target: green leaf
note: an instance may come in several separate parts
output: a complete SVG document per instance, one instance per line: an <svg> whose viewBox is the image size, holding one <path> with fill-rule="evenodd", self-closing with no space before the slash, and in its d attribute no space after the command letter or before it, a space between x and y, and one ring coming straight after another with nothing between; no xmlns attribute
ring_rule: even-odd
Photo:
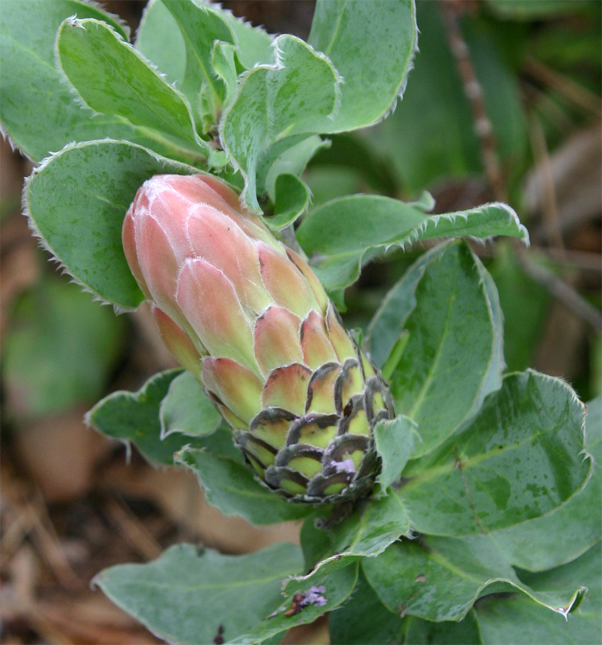
<svg viewBox="0 0 602 645"><path fill-rule="evenodd" d="M482 642L474 610L470 610L466 616L460 621L448 621L436 623L409 616L404 621L407 645L482 645Z"/></svg>
<svg viewBox="0 0 602 645"><path fill-rule="evenodd" d="M251 209L260 210L257 198L256 171L262 157L274 143L294 135L317 132L321 122L335 110L337 104L339 79L329 60L319 55L300 39L289 35L283 35L276 39L277 63L272 65L260 65L251 70L241 81L236 98L224 113L220 126L220 136L223 146L245 178L244 200Z"/></svg>
<svg viewBox="0 0 602 645"><path fill-rule="evenodd" d="M402 620L397 613L390 612L383 604L367 582L363 573L360 568L359 579L352 596L347 603L329 616L330 644L335 645L386 645L403 642L402 637L403 631ZM414 641L404 641L410 643Z"/></svg>
<svg viewBox="0 0 602 645"><path fill-rule="evenodd" d="M194 437L212 434L221 424L222 418L194 376L188 372L183 372L172 381L160 407L159 416L161 428L161 440L175 432Z"/></svg>
<svg viewBox="0 0 602 645"><path fill-rule="evenodd" d="M238 57L236 47L229 43L224 43L216 40L211 53L211 67L224 84L224 97L223 102L224 106L228 106L232 101L236 92L238 80L237 59Z"/></svg>
<svg viewBox="0 0 602 645"><path fill-rule="evenodd" d="M371 322L369 329L372 356L381 365L392 348L391 342L405 332L408 336L407 344L389 381L397 412L408 416L417 422L422 443L416 446L415 457L428 453L459 429L478 412L486 395L500 388L504 365L502 346L502 315L494 285L480 261L465 243L452 243L435 248L420 258L388 294Z"/></svg>
<svg viewBox="0 0 602 645"><path fill-rule="evenodd" d="M144 9L141 21L136 33L135 47L147 59L153 63L161 73L165 75L168 81L181 89L184 78L186 65L186 46L178 24L162 0L150 0ZM164 45L168 42L169 46Z"/></svg>
<svg viewBox="0 0 602 645"><path fill-rule="evenodd" d="M566 614L583 593L583 587L573 581L555 590L549 591L535 591L523 583L488 536L477 536L461 538L425 537L420 542L408 541L392 545L377 558L363 559L362 566L368 581L386 607L391 611L402 611L406 614L437 622L462 619L490 584L496 583L495 590L520 590L541 604L559 613Z"/></svg>
<svg viewBox="0 0 602 645"><path fill-rule="evenodd" d="M132 124L153 130L158 137L164 136L167 140L191 152L209 156L210 147L196 135L190 107L182 95L157 73L139 53L119 36L111 27L100 21L92 19L81 20L69 18L62 23L57 36L57 63L84 102L95 111L122 117Z"/></svg>
<svg viewBox="0 0 602 645"><path fill-rule="evenodd" d="M150 631L168 641L191 645L205 645L212 642L222 625L224 637L229 643L269 615L281 602L281 579L299 571L303 565L299 547L288 543L280 543L249 555L224 555L210 550L200 551L192 545L182 545L171 547L158 559L150 563L118 565L105 570L93 580L112 602L144 624Z"/></svg>
<svg viewBox="0 0 602 645"><path fill-rule="evenodd" d="M448 34L442 21L439 2L417 2L417 16L420 33L420 50L414 59L416 69L412 72L403 100L396 111L374 130L371 142L380 152L389 155L392 168L408 192L414 193L434 185L436 181L446 177L462 177L482 171L479 139L476 133L470 103L466 95L456 62L449 48ZM514 177L522 176L527 140L527 132L517 75L510 69L497 49L495 34L484 25L466 15L461 23L466 27L463 33L498 144L499 153Z"/></svg>
<svg viewBox="0 0 602 645"><path fill-rule="evenodd" d="M54 151L60 150L70 142L106 138L125 139L152 146L152 138L117 117L90 113L75 102L69 89L62 81L62 76L56 68L54 47L57 31L63 20L74 15L83 18L96 18L105 22L126 39L127 34L121 24L100 9L78 0L53 0L47 3L36 0L2 0L2 10L0 18L0 80L4 97L0 104L0 118L3 130L22 151L35 161L40 161ZM157 143L155 150L163 153L165 148Z"/></svg>
<svg viewBox="0 0 602 645"><path fill-rule="evenodd" d="M491 274L497 286L501 306L504 313L504 356L510 371L523 370L532 365L544 328L552 301L552 297L548 290L527 276L519 265L514 251L509 246L500 244L496 250L496 256L490 268Z"/></svg>
<svg viewBox="0 0 602 645"><path fill-rule="evenodd" d="M144 298L130 270L122 248L121 235L123 219L138 189L144 181L159 173L192 174L196 169L158 156L144 148L127 142L105 140L74 145L66 148L49 159L34 171L26 186L24 198L32 223L44 245L64 266L74 278L99 297L124 309L135 309Z"/></svg>
<svg viewBox="0 0 602 645"><path fill-rule="evenodd" d="M185 73L181 89L188 98L193 107L197 107L199 93L202 84L206 84L209 88L215 102L220 105L224 95L224 86L221 79L215 77L211 64L211 53L213 45L216 40L229 43L234 43L234 34L220 13L212 8L210 4L191 0L184 2L180 0L162 0L176 21L180 29L186 47L186 64Z"/></svg>
<svg viewBox="0 0 602 645"><path fill-rule="evenodd" d="M405 87L406 79L417 44L417 33L414 1L410 0L379 0L368 2L361 0L318 0L308 42L315 48L328 56L345 81L341 88L341 105L333 119L321 132L338 132L356 129L376 122L392 108Z"/></svg>
<svg viewBox="0 0 602 645"><path fill-rule="evenodd" d="M394 419L380 423L375 427L374 436L376 450L380 457L381 463L381 470L377 480L384 492L389 486L400 479L404 468L415 449L415 445L419 445L421 438L417 431L417 425L411 418L399 416Z"/></svg>
<svg viewBox="0 0 602 645"><path fill-rule="evenodd" d="M212 454L206 451L193 448L182 449L176 456L177 462L188 467L195 473L204 489L207 501L225 515L239 515L256 525L270 524L302 518L312 512L312 507L306 504L288 502L256 480L251 467L237 460Z"/></svg>
<svg viewBox="0 0 602 645"><path fill-rule="evenodd" d="M108 377L123 346L124 319L114 317L113 312L94 303L89 294L85 294L76 286L52 280L43 280L37 287L21 296L11 317L11 326L4 340L3 372L4 382L12 400L11 412L19 416L39 416L59 413L80 404L89 405L102 394Z"/></svg>
<svg viewBox="0 0 602 645"><path fill-rule="evenodd" d="M586 448L593 458L593 473L584 489L555 511L536 519L492 533L492 537L511 563L527 570L541 571L562 565L581 555L602 537L602 454L602 396L587 404L586 429L587 435Z"/></svg>
<svg viewBox="0 0 602 645"><path fill-rule="evenodd" d="M255 65L271 63L273 59L273 38L260 27L254 27L250 24L236 17L229 11L218 6L212 6L214 11L219 11L234 33L238 58L243 66L248 70L252 69Z"/></svg>
<svg viewBox="0 0 602 645"><path fill-rule="evenodd" d="M318 151L329 146L329 142L316 135L307 137L300 135L296 138L292 137L284 140L281 145L285 150L280 150L279 145L272 146L268 155L263 157L257 172L257 181L260 192L266 190L271 198L274 199L276 192L275 188L278 177L282 174L292 174L298 176L302 174L308 163ZM297 138L299 141L290 146Z"/></svg>
<svg viewBox="0 0 602 645"><path fill-rule="evenodd" d="M168 465L174 465L174 454L186 445L190 445L197 449L204 448L215 454L232 459L240 458L240 454L233 444L231 432L223 427L208 438L192 437L174 431L165 438L161 438L161 425L159 419L161 403L168 393L171 383L181 374L181 370L177 369L158 373L146 382L138 392L117 391L98 402L86 415L86 423L93 426L99 431L108 436L128 443L133 442L144 455L152 461Z"/></svg>
<svg viewBox="0 0 602 645"><path fill-rule="evenodd" d="M333 527L327 530L315 527L316 518L320 511L305 520L302 530L301 537L307 564L311 566L311 571L305 578L313 581L317 575L324 575L329 571L338 569L359 558L374 557L383 552L389 545L410 531L410 521L403 505L396 495L390 495L381 499L367 499L359 508Z"/></svg>
<svg viewBox="0 0 602 645"><path fill-rule="evenodd" d="M541 574L534 574L526 581L535 588L556 590L560 588L578 584L587 585L588 591L578 608L568 615L568 619L552 615L539 605L524 596L500 598L485 598L478 603L477 613L479 628L484 645L496 645L501 642L524 643L545 643L551 645L582 645L586 643L599 643L602 635L602 591L601 587L602 575L602 542L596 545L574 562Z"/></svg>
<svg viewBox="0 0 602 645"><path fill-rule="evenodd" d="M257 625L246 633L230 641L228 645L254 645L298 625L309 624L325 613L334 610L346 601L350 596L357 582L359 566L357 562L327 575L319 576L309 583L304 580L288 580L284 593L290 597L274 612L273 617ZM303 608L301 612L288 617L284 614L292 608L292 599L296 593L308 593L312 586L324 588L323 597L326 601L325 605L309 604Z"/></svg>
<svg viewBox="0 0 602 645"><path fill-rule="evenodd" d="M278 175L275 184L275 194L274 215L266 219L266 223L275 228L282 228L289 225L307 209L310 199L310 193L306 184L295 175L286 173Z"/></svg>
<svg viewBox="0 0 602 645"><path fill-rule="evenodd" d="M306 218L297 231L298 241L308 255L314 257L315 270L325 287L332 289L341 288L352 284L359 276L364 257L369 250L371 259L376 251L381 253L395 247L404 247L412 243L429 239L468 236L483 238L499 235L506 235L528 240L528 233L520 223L515 212L505 204L493 203L465 211L440 215L427 215L422 211L400 201L386 197L366 195L356 195L333 200L319 207ZM340 234L344 225L345 235Z"/></svg>
<svg viewBox="0 0 602 645"><path fill-rule="evenodd" d="M591 471L591 459L584 451L583 406L569 386L561 380L529 371L506 376L500 390L489 395L475 420L463 431L453 436L431 454L409 463L403 475L408 480L399 491L415 529L421 533L456 536L475 534L497 530L545 515L563 504L583 487Z"/></svg>

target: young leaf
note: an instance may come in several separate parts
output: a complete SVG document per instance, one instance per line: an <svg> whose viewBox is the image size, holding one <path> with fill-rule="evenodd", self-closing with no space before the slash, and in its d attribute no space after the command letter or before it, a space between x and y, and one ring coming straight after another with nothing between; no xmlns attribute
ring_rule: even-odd
<svg viewBox="0 0 602 645"><path fill-rule="evenodd" d="M121 308L134 309L143 299L143 295L130 271L122 248L121 233L125 214L137 191L144 181L159 173L191 174L198 171L190 167L158 156L144 148L124 141L105 140L79 144L66 148L50 158L33 172L25 187L24 200L33 225L44 245L64 266L74 278L97 296Z"/></svg>
<svg viewBox="0 0 602 645"><path fill-rule="evenodd" d="M275 193L274 213L272 217L265 220L272 228L282 228L289 225L307 209L310 199L310 193L306 184L294 174L284 173L278 175L275 184L274 195Z"/></svg>
<svg viewBox="0 0 602 645"><path fill-rule="evenodd" d="M370 324L370 346L375 360L380 364L390 351L392 340L404 333L408 334L407 344L389 380L397 411L417 421L422 442L416 446L415 456L428 453L450 436L478 411L486 395L500 388L504 365L502 346L502 315L494 285L482 264L465 243L454 243L437 247L421 257L388 294Z"/></svg>
<svg viewBox="0 0 602 645"><path fill-rule="evenodd" d="M400 479L404 468L415 449L421 443L421 438L417 431L417 424L410 418L401 415L391 420L383 422L376 426L374 434L375 448L381 459L381 471L377 480L384 492L389 486Z"/></svg>
<svg viewBox="0 0 602 645"><path fill-rule="evenodd" d="M243 66L248 70L259 64L267 64L273 61L273 50L272 52L273 38L260 27L255 27L241 19L237 18L229 11L220 7L219 5L213 5L212 9L220 13L222 17L228 24L234 33L238 58Z"/></svg>
<svg viewBox="0 0 602 645"><path fill-rule="evenodd" d="M255 479L251 468L239 459L232 459L215 455L203 450L198 450L193 447L181 450L176 456L177 463L187 466L195 473L204 489L207 501L225 515L239 515L256 525L272 524L302 518L312 512L312 507L306 504L292 503L288 502L260 483Z"/></svg>
<svg viewBox="0 0 602 645"><path fill-rule="evenodd" d="M329 622L330 644L335 645L365 645L369 643L373 645L386 645L403 642L403 627L402 620L397 613L391 612L385 607L367 582L363 573L360 568L358 582L351 597L347 603L329 616ZM411 643L415 641L405 641Z"/></svg>
<svg viewBox="0 0 602 645"><path fill-rule="evenodd" d="M11 326L4 339L3 358L3 379L11 400L10 413L20 416L35 416L55 414L81 404L89 405L102 395L109 374L123 346L124 319L115 317L111 311L92 302L90 295L82 293L77 286L53 280L43 280L36 288L20 297L11 316Z"/></svg>
<svg viewBox="0 0 602 645"><path fill-rule="evenodd" d="M183 38L186 50L186 64L185 73L181 89L188 98L192 106L196 108L200 89L203 83L207 85L215 102L219 105L224 98L224 86L222 80L215 77L211 65L211 51L215 40L234 44L234 36L229 26L221 15L219 11L214 10L210 4L202 2L174 0L163 0L164 5L171 13L177 23Z"/></svg>
<svg viewBox="0 0 602 645"><path fill-rule="evenodd" d="M149 0L143 12L141 21L136 33L135 47L147 59L153 63L156 67L167 79L170 83L181 89L186 67L186 46L178 24L169 10L161 0ZM169 46L164 45L168 42Z"/></svg>
<svg viewBox="0 0 602 645"><path fill-rule="evenodd" d="M562 565L578 557L602 537L602 435L602 396L587 404L586 429L587 436L586 448L593 458L593 473L584 489L557 509L548 514L536 519L492 533L492 537L511 563L524 569L532 571L541 571Z"/></svg>
<svg viewBox="0 0 602 645"><path fill-rule="evenodd" d="M163 133L171 141L187 150L209 156L210 149L207 143L199 138L195 131L193 118L189 106L182 95L157 73L139 53L127 43L107 24L97 20L89 19L82 20L70 18L63 22L57 36L57 63L84 102L96 112L120 116L133 124L154 130L160 138ZM99 51L103 52L102 58L97 55Z"/></svg>
<svg viewBox="0 0 602 645"><path fill-rule="evenodd" d="M330 289L346 287L358 279L363 261L367 253L382 252L394 247L404 247L412 243L429 239L469 236L483 238L499 235L508 235L528 241L528 233L520 223L515 212L505 204L493 203L465 211L440 215L427 215L422 211L400 201L386 197L366 195L357 195L333 200L319 207L306 218L297 231L297 240L309 256L315 256L316 272L325 286ZM344 221L345 235L341 235L341 226Z"/></svg>
<svg viewBox="0 0 602 645"><path fill-rule="evenodd" d="M350 597L357 581L359 566L357 562L338 570L329 575L319 576L309 583L303 579L299 580L289 580L285 589L285 593L289 598L278 607L271 617L229 642L229 645L255 645L275 636L298 625L309 624L325 613L336 609ZM301 609L298 613L287 616L286 613L292 609L295 594L309 594L314 588L314 599Z"/></svg>
<svg viewBox="0 0 602 645"><path fill-rule="evenodd" d="M403 92L413 56L417 47L417 33L414 0L380 0L369 2L362 0L318 0L308 41L316 50L321 51L329 57L345 81L341 88L341 104L331 123L325 123L321 132L341 132L367 126L382 118L395 104L397 99Z"/></svg>
<svg viewBox="0 0 602 645"><path fill-rule="evenodd" d="M219 426L222 420L221 416L200 385L193 375L188 372L183 372L172 381L168 391L161 403L159 414L161 429L161 440L175 432L190 436L202 436L212 434Z"/></svg>
<svg viewBox="0 0 602 645"><path fill-rule="evenodd" d="M249 555L225 555L209 550L200 551L192 545L180 545L169 548L159 559L149 563L118 565L105 570L94 579L94 584L98 585L111 601L145 625L150 631L168 641L191 645L205 645L212 642L222 629L224 639L231 643L238 636L269 616L281 603L281 580L285 577L297 573L303 565L299 547L289 543L280 543Z"/></svg>
<svg viewBox="0 0 602 645"><path fill-rule="evenodd" d="M602 541L596 545L575 561L561 567L525 579L535 589L551 589L555 591L559 588L586 584L588 590L581 604L565 619L561 616L553 616L541 606L524 596L499 598L494 596L480 600L477 610L478 624L484 645L496 645L501 642L522 642L528 636L529 642L556 645L595 643L600 642L602 619Z"/></svg>
<svg viewBox="0 0 602 645"><path fill-rule="evenodd" d="M362 566L368 581L387 608L392 612L402 608L404 613L433 621L459 620L468 612L478 597L483 595L489 585L496 583L495 590L522 591L539 603L565 616L582 595L584 588L573 581L553 591L537 592L523 583L489 537L479 535L474 537L458 538L425 537L420 543L407 541L393 545L376 558L362 560Z"/></svg>
<svg viewBox="0 0 602 645"><path fill-rule="evenodd" d="M224 43L216 40L211 53L211 67L224 84L224 92L223 105L228 106L232 101L236 92L238 79L237 60L237 52L236 47L229 43Z"/></svg>
<svg viewBox="0 0 602 645"><path fill-rule="evenodd" d="M306 43L291 35L283 35L275 40L276 63L272 65L261 65L254 68L243 78L234 101L225 111L220 126L220 138L224 147L245 178L244 200L251 209L260 210L257 194L256 171L261 158L275 142L295 135L316 132L324 119L333 113L337 105L339 77L329 60L313 51Z"/></svg>
<svg viewBox="0 0 602 645"><path fill-rule="evenodd" d="M120 23L97 7L78 0L54 0L50 2L35 0L2 0L2 17L0 21L0 77L4 99L0 103L0 118L3 130L20 149L33 160L40 161L53 152L61 149L70 142L105 138L126 139L148 144L151 140L145 134L114 116L94 115L73 101L73 97L55 66L54 45L58 28L67 17L75 15L81 18L95 18L105 22L124 38L128 35Z"/></svg>
<svg viewBox="0 0 602 645"><path fill-rule="evenodd" d="M478 415L465 430L453 436L432 453L409 463L403 475L409 480L398 491L406 507L414 528L421 533L456 536L476 534L498 530L544 515L562 505L584 486L591 472L591 457L584 451L583 406L569 386L561 380L530 371L506 376L501 389L487 397Z"/></svg>
<svg viewBox="0 0 602 645"><path fill-rule="evenodd" d="M107 436L126 442L133 442L142 453L150 460L161 464L174 465L174 454L187 444L199 449L204 448L214 454L242 461L240 454L233 444L230 430L221 429L208 437L193 437L173 431L170 435L162 439L159 415L162 400L166 397L172 382L181 374L181 370L175 369L156 374L137 392L117 391L98 402L86 415L86 422Z"/></svg>

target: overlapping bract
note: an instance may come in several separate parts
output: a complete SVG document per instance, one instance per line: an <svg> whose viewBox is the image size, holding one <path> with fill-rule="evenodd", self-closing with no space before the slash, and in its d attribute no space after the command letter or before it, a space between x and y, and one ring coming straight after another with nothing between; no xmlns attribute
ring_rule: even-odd
<svg viewBox="0 0 602 645"><path fill-rule="evenodd" d="M360 494L372 486L376 463L371 430L376 422L393 416L389 393L376 368L346 332L335 309L312 270L300 256L276 240L255 214L241 210L236 192L212 176L157 175L140 188L123 224L123 246L132 272L151 304L161 335L175 358L198 378L234 432L235 440L252 466L268 486L293 499L315 502Z"/></svg>

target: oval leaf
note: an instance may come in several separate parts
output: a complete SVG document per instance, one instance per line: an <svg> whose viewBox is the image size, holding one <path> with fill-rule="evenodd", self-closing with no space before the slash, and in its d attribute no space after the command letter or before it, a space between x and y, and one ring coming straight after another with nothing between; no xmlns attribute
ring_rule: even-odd
<svg viewBox="0 0 602 645"><path fill-rule="evenodd" d="M406 79L417 45L417 32L414 0L408 0L349 0L343 1L317 0L309 41L312 46L329 57L345 81L341 89L341 105L331 122L325 123L321 132L340 132L365 127L377 121L393 107L405 88Z"/></svg>
<svg viewBox="0 0 602 645"><path fill-rule="evenodd" d="M198 170L158 156L144 148L127 142L105 140L74 145L66 148L50 158L33 172L25 187L24 201L33 226L45 247L55 256L78 282L102 299L124 309L134 309L143 299L143 295L130 271L122 248L121 235L122 225L126 212L143 182L159 173L192 174Z"/></svg>
<svg viewBox="0 0 602 645"><path fill-rule="evenodd" d="M274 492L268 489L254 478L252 468L241 461L215 455L206 451L186 448L180 451L176 456L176 462L186 466L195 473L204 489L207 501L225 515L239 515L256 525L272 524L302 518L312 512L312 507L306 504L288 502Z"/></svg>
<svg viewBox="0 0 602 645"><path fill-rule="evenodd" d="M528 241L528 234L515 212L507 205L500 203L493 203L469 210L439 215L427 215L420 209L391 198L368 195L357 195L333 200L319 207L306 218L297 231L297 239L307 254L314 257L315 270L325 287L329 289L338 289L352 284L359 276L363 260L367 253L384 252L390 248L401 247L423 240L440 238L469 236L483 238L499 235L513 236ZM340 234L343 226L346 235Z"/></svg>
<svg viewBox="0 0 602 645"><path fill-rule="evenodd" d="M97 112L123 117L134 125L146 127L165 134L169 140L208 156L210 151L208 144L200 139L196 133L190 108L183 96L155 71L141 55L127 43L108 25L98 20L69 18L61 25L57 37L57 59L59 66L84 102Z"/></svg>
<svg viewBox="0 0 602 645"><path fill-rule="evenodd" d="M398 492L417 531L428 534L460 536L494 531L542 516L560 506L584 486L591 472L591 460L584 450L584 407L567 383L529 370L527 373L507 375L500 390L488 396L476 419L463 431L453 436L431 454L409 463L404 472L407 481Z"/></svg>
<svg viewBox="0 0 602 645"><path fill-rule="evenodd" d="M159 416L161 427L161 438L163 439L174 432L190 436L202 436L212 434L219 426L223 419L196 379L188 372L183 372L171 382L167 394L161 403Z"/></svg>
<svg viewBox="0 0 602 645"><path fill-rule="evenodd" d="M478 411L486 395L500 388L504 364L502 350L503 335L501 311L494 283L479 260L465 243L454 243L435 248L420 258L389 293L370 324L370 347L377 363L382 364L392 347L392 340L407 333L407 342L389 379L397 413L406 415L417 422L422 442L416 446L415 457L428 453L450 436Z"/></svg>
<svg viewBox="0 0 602 645"><path fill-rule="evenodd" d="M168 641L191 645L205 645L214 641L221 628L225 639L229 642L269 616L281 603L281 580L299 571L303 565L299 546L282 542L250 555L223 555L212 550L200 551L192 545L180 545L170 548L158 559L150 563L117 565L102 572L93 581L115 604L141 622L152 632Z"/></svg>

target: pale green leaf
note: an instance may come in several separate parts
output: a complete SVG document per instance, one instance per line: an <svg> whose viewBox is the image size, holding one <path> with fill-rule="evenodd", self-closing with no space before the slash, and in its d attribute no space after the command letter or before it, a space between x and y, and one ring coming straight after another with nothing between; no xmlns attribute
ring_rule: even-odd
<svg viewBox="0 0 602 645"><path fill-rule="evenodd" d="M288 137L319 131L320 122L333 113L337 104L339 79L329 60L319 55L300 39L285 34L275 40L277 63L270 65L259 65L242 78L235 100L226 110L220 124L220 137L223 145L245 178L244 200L251 209L260 210L257 198L256 171L262 156L267 153L271 145Z"/></svg>
<svg viewBox="0 0 602 645"><path fill-rule="evenodd" d="M437 247L420 257L385 298L369 327L370 347L377 364L382 364L391 350L393 340L407 333L407 343L389 380L397 412L408 416L417 422L422 442L416 446L415 456L428 453L455 432L479 410L486 395L500 388L504 364L502 352L502 316L494 283L476 256L465 243L453 243Z"/></svg>
<svg viewBox="0 0 602 645"><path fill-rule="evenodd" d="M341 288L352 284L359 276L363 261L392 248L406 246L416 242L431 239L468 236L483 238L499 235L508 235L528 241L528 234L513 210L505 204L493 203L465 211L440 215L429 215L403 202L386 197L366 195L357 195L334 200L320 206L307 217L296 232L300 244L316 266L315 270L325 287L332 289ZM340 234L344 226L345 235Z"/></svg>
<svg viewBox="0 0 602 645"><path fill-rule="evenodd" d="M140 186L154 175L162 173L190 174L196 172L193 168L158 156L144 148L127 142L106 140L79 144L66 148L49 159L34 171L26 186L24 200L33 224L44 245L64 266L74 278L99 297L122 308L135 308L144 298L130 270L122 248L121 234L124 217Z"/></svg>
<svg viewBox="0 0 602 645"><path fill-rule="evenodd" d="M253 524L261 525L287 521L301 518L312 512L312 507L306 504L289 502L256 480L251 467L241 461L219 456L203 450L198 450L193 447L180 450L176 458L177 462L188 467L195 473L204 489L207 501L219 509L223 515L240 515Z"/></svg>
<svg viewBox="0 0 602 645"><path fill-rule="evenodd" d="M144 9L141 21L136 33L135 48L154 64L161 73L165 75L168 81L181 89L184 78L186 65L186 47L178 24L162 0L150 0Z"/></svg>
<svg viewBox="0 0 602 645"><path fill-rule="evenodd" d="M234 33L238 58L243 66L248 70L252 69L255 65L271 63L273 59L273 53L272 49L273 41L272 37L260 27L254 27L250 24L236 17L229 11L218 6L213 9L219 11Z"/></svg>
<svg viewBox="0 0 602 645"><path fill-rule="evenodd" d="M228 106L232 101L236 93L238 78L236 61L237 57L236 47L229 43L216 41L211 53L211 67L224 84L224 97L223 102L224 106Z"/></svg>
<svg viewBox="0 0 602 645"><path fill-rule="evenodd" d="M172 381L168 391L160 406L159 416L161 427L161 435L162 439L175 432L190 436L201 436L213 433L218 427L223 419L194 376L188 372L183 372Z"/></svg>
<svg viewBox="0 0 602 645"><path fill-rule="evenodd" d="M142 56L105 23L94 19L81 20L70 18L63 22L57 36L57 63L84 102L96 112L119 116L131 124L152 130L157 137L193 153L208 156L210 151L208 144L200 139L196 133L190 107L182 95L154 70Z"/></svg>
<svg viewBox="0 0 602 645"><path fill-rule="evenodd" d="M396 611L401 606L406 614L437 622L441 621L458 620L465 616L479 596L483 594L489 585L496 583L496 590L515 590L524 592L538 603L556 612L566 615L575 602L579 601L584 590L583 586L573 581L554 590L536 591L523 583L488 536L477 536L462 538L424 537L421 542L407 541L392 545L379 557L362 560L362 567L370 584L389 611Z"/></svg>
<svg viewBox="0 0 602 645"><path fill-rule="evenodd" d="M153 139L140 129L129 124L119 117L92 113L75 102L72 95L55 66L54 45L58 28L67 17L75 15L81 18L96 18L105 22L124 38L128 35L119 22L94 6L78 0L3 0L0 15L0 83L2 87L2 100L0 104L0 119L4 131L22 151L37 162L73 141L83 141L108 137L133 141L153 148L157 152L164 154L168 148L163 144Z"/></svg>
<svg viewBox="0 0 602 645"><path fill-rule="evenodd" d="M234 43L234 36L231 29L219 12L208 3L197 0L163 0L164 5L171 13L179 27L185 44L186 54L186 62L185 73L181 89L188 98L193 108L197 107L198 96L203 83L207 85L216 104L220 105L224 95L224 86L221 79L215 77L211 64L211 51L216 40L228 43Z"/></svg>
<svg viewBox="0 0 602 645"><path fill-rule="evenodd" d="M461 432L453 436L432 453L409 463L404 472L405 483L398 491L407 510L414 528L421 533L456 536L483 533L501 529L542 516L557 508L583 488L591 472L591 459L584 451L583 406L569 386L561 380L530 371L506 376L501 389L487 397L477 417Z"/></svg>
<svg viewBox="0 0 602 645"><path fill-rule="evenodd" d="M305 183L294 174L284 173L277 176L274 192L275 193L274 214L265 220L268 225L275 228L282 228L289 225L307 209L310 199L309 189Z"/></svg>
<svg viewBox="0 0 602 645"><path fill-rule="evenodd" d="M404 468L415 449L421 442L421 438L417 430L417 424L410 418L403 416L399 416L391 420L379 423L374 430L375 447L381 461L381 470L377 480L383 492L392 484L400 479Z"/></svg>
<svg viewBox="0 0 602 645"><path fill-rule="evenodd" d="M145 625L150 631L168 641L191 645L206 645L213 642L222 625L224 638L228 643L269 616L281 603L281 579L301 570L302 560L299 547L288 543L280 543L250 555L225 555L209 550L199 550L190 544L171 547L158 559L150 563L118 565L105 570L94 579L94 583L119 607Z"/></svg>
<svg viewBox="0 0 602 645"><path fill-rule="evenodd" d="M406 79L417 44L417 35L414 0L405 0L318 0L308 41L316 50L321 51L328 56L345 81L341 88L341 104L332 121L324 124L320 132L340 132L360 128L374 123L395 105L397 98L404 91Z"/></svg>

